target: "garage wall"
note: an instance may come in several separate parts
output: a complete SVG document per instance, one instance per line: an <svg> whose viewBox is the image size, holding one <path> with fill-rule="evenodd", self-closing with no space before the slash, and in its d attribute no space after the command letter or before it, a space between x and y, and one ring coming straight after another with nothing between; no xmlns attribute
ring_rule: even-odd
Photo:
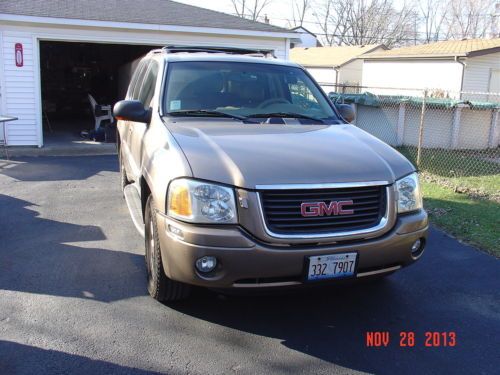
<svg viewBox="0 0 500 375"><path fill-rule="evenodd" d="M500 70L500 52L481 56L471 57L466 59L462 90L470 92L477 92L482 93L499 91L494 87L500 87L500 79L498 75L494 78L494 74ZM487 95L479 94L473 94L467 93L462 96L463 99L470 100L489 101L487 100L496 101L500 99L498 95L491 95L489 98ZM497 82L493 82L492 78L497 80Z"/></svg>
<svg viewBox="0 0 500 375"><path fill-rule="evenodd" d="M1 44L2 66L3 70L2 79L2 114L18 117L20 119L6 124L6 137L9 145L38 145L39 141L39 136L37 118L37 93L35 81L36 78L33 43L33 38L31 34L27 33L16 33L5 31L2 33ZM23 46L23 53L24 61L22 67L17 67L15 63L15 44L20 42Z"/></svg>
<svg viewBox="0 0 500 375"><path fill-rule="evenodd" d="M144 30L115 29L99 27L51 26L40 25L22 26L13 23L9 24L0 24L0 47L2 64L0 64L1 87L2 101L1 113L19 117L19 121L14 121L7 124L7 140L9 145L43 145L40 89L38 40L71 41L80 41L85 42L164 45L171 44L235 46L245 48L273 49L278 58L288 59L288 40L284 38L203 34ZM24 67L18 68L15 64L15 43L22 43L24 54Z"/></svg>
<svg viewBox="0 0 500 375"><path fill-rule="evenodd" d="M361 85L363 65L363 60L359 59L356 59L342 66L339 70L339 84Z"/></svg>
<svg viewBox="0 0 500 375"><path fill-rule="evenodd" d="M457 98L461 89L462 75L462 64L453 61L441 60L408 60L404 61L396 60L364 60L362 75L362 85L364 86L377 88L381 87L396 88L395 90L371 89L369 91L376 94L397 95L409 95L418 96L422 94L422 90L437 88L448 91ZM420 89L416 91L408 91L408 88Z"/></svg>
<svg viewBox="0 0 500 375"><path fill-rule="evenodd" d="M331 68L306 67L307 70L320 85L326 93L333 91L332 87L335 85L337 77L336 78L337 73L335 69Z"/></svg>

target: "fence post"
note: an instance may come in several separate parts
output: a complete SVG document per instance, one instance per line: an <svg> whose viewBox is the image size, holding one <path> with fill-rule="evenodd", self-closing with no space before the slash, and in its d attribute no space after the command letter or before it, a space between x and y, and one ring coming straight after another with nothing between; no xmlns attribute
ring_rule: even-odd
<svg viewBox="0 0 500 375"><path fill-rule="evenodd" d="M421 112L419 128L418 140L417 153L417 161L416 159L417 168L420 168L421 160L421 153L423 144L424 124L424 120L426 108L427 90L424 90L424 95L422 103L422 107Z"/></svg>
<svg viewBox="0 0 500 375"><path fill-rule="evenodd" d="M499 115L500 111L497 109L493 109L492 112L491 123L489 135L488 140L488 147L491 148L496 148L499 144L500 136L500 132Z"/></svg>
<svg viewBox="0 0 500 375"><path fill-rule="evenodd" d="M403 146L404 142L404 131L405 127L406 109L406 103L404 102L400 102L399 107L398 115L397 130L397 146Z"/></svg>
<svg viewBox="0 0 500 375"><path fill-rule="evenodd" d="M451 149L457 149L459 145L460 128L461 124L461 117L462 109L469 106L464 104L459 104L454 108L452 127L452 135L450 145L451 145Z"/></svg>

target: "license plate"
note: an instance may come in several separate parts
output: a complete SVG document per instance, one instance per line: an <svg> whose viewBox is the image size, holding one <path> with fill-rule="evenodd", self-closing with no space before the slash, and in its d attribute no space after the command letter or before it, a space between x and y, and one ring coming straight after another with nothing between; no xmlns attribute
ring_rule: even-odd
<svg viewBox="0 0 500 375"><path fill-rule="evenodd" d="M341 253L328 255L312 256L308 258L309 262L308 269L307 280L311 281L318 280L349 277L354 275L355 273L357 261L357 252L351 252L349 253Z"/></svg>

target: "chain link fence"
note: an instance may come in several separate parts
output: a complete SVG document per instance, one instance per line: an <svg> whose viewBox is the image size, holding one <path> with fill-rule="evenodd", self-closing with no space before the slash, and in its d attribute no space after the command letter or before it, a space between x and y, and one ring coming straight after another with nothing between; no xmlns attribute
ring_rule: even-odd
<svg viewBox="0 0 500 375"><path fill-rule="evenodd" d="M483 196L496 201L500 201L500 93L452 92L437 89L431 90L380 88L355 86L333 87L331 91L327 85L321 85L334 103L343 103L352 104L356 113L355 125L377 137L395 148L409 158L422 173L424 179L451 187L457 191L477 196Z"/></svg>

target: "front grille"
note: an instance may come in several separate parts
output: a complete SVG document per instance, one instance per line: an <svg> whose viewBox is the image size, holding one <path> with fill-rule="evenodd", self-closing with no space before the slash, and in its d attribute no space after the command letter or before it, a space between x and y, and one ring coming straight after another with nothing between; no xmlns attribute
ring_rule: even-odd
<svg viewBox="0 0 500 375"><path fill-rule="evenodd" d="M367 186L361 187L319 189L284 190L266 190L260 192L264 217L268 229L275 234L293 235L310 234L323 234L368 229L377 225L385 214L386 208L386 188L382 186ZM301 204L323 202L328 206L333 201L344 201L352 199L353 205L346 205L345 209L353 210L352 214L304 217L301 213Z"/></svg>

